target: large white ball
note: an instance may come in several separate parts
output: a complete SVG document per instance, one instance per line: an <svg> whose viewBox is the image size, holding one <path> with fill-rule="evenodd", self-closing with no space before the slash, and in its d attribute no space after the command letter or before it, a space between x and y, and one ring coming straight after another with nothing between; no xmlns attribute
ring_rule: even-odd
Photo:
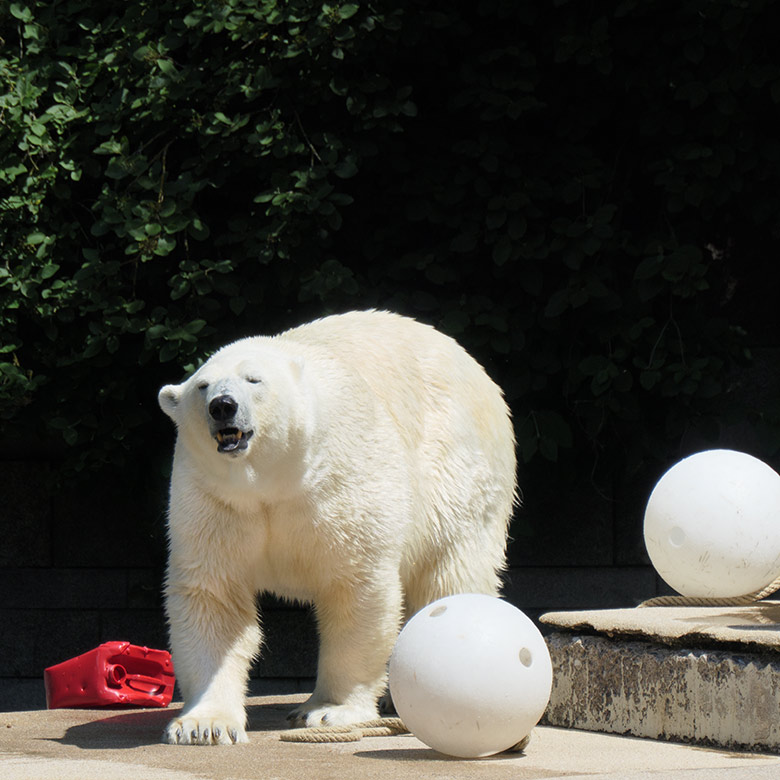
<svg viewBox="0 0 780 780"><path fill-rule="evenodd" d="M654 488L647 505L644 522L644 537L649 556L657 572L673 588L684 596L712 598L733 598L761 590L780 576L780 475L762 461L747 454L730 450L708 450L685 458L665 473Z"/></svg>
<svg viewBox="0 0 780 780"><path fill-rule="evenodd" d="M452 756L471 758L491 755L511 748L526 736L539 721L549 701L552 681L552 667L549 653L543 637L530 619L509 603L487 595L461 594L440 599L417 613L400 633L389 663L389 687L398 715L413 734L433 749Z"/></svg>

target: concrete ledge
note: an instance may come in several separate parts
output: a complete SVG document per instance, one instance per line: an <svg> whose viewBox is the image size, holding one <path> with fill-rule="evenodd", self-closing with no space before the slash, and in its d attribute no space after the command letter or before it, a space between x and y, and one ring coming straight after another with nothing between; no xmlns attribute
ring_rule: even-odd
<svg viewBox="0 0 780 780"><path fill-rule="evenodd" d="M746 749L780 753L780 658L777 625L768 622L758 625L743 614L734 615L734 610L721 610L722 621L714 615L702 615L693 608L676 609L664 617L655 609L609 610L600 613L545 615L541 620L559 629L547 637L553 664L553 691L544 722L550 725L610 733L705 744L732 749ZM747 608L763 615L774 606Z"/></svg>
<svg viewBox="0 0 780 780"><path fill-rule="evenodd" d="M550 612L540 617L542 623L568 631L592 633L605 636L651 640L674 646L734 648L764 652L773 651L780 653L780 602L765 600L749 606L733 607L650 607Z"/></svg>

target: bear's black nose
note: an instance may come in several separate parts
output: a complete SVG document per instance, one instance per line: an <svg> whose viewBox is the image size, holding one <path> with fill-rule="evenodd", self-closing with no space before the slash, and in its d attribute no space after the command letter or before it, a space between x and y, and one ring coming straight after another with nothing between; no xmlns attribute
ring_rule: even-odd
<svg viewBox="0 0 780 780"><path fill-rule="evenodd" d="M229 395L221 395L214 398L209 405L209 412L212 418L218 422L224 422L233 418L238 410L238 403Z"/></svg>

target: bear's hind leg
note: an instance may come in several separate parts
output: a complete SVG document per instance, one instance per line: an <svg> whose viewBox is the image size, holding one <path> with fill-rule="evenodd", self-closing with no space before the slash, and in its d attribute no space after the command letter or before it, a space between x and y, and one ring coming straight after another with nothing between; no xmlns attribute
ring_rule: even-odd
<svg viewBox="0 0 780 780"><path fill-rule="evenodd" d="M515 497L514 459L509 445L506 460L494 465L479 457L479 452L467 450L468 457L454 445L442 465L426 474L426 488L422 503L424 507L417 528L435 529L435 533L412 533L402 561L401 572L404 591L406 621L428 604L443 597L463 593L475 593L497 596L501 590L506 563L507 532Z"/></svg>
<svg viewBox="0 0 780 780"><path fill-rule="evenodd" d="M476 593L494 596L498 596L502 586L503 554L495 550L493 555L481 555L475 550L470 551L471 560L466 556L458 555L456 550L445 554L439 554L433 559L420 564L409 572L404 582L404 623L429 604L443 597L463 593Z"/></svg>

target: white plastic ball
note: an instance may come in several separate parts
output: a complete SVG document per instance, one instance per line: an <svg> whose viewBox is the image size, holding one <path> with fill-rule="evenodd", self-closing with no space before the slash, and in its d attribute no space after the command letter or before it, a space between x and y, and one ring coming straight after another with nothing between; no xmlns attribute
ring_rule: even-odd
<svg viewBox="0 0 780 780"><path fill-rule="evenodd" d="M511 748L528 735L544 713L550 696L552 680L552 667L549 652L541 634L529 618L509 603L487 595L462 594L443 598L425 607L410 620L399 635L389 663L389 689L398 714L408 729L421 741L441 753L466 758L488 756Z"/></svg>
<svg viewBox="0 0 780 780"><path fill-rule="evenodd" d="M762 461L745 453L729 450L708 450L685 458L665 473L654 488L647 505L644 522L644 538L652 564L665 582L685 597L734 598L761 590L780 576L780 475Z"/></svg>

